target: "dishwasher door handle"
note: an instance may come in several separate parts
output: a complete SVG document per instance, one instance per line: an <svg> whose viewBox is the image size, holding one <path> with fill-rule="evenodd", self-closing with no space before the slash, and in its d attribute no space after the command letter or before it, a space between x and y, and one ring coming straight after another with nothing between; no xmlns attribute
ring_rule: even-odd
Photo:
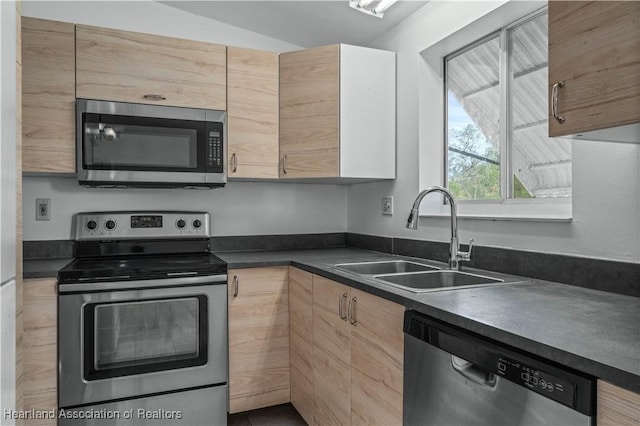
<svg viewBox="0 0 640 426"><path fill-rule="evenodd" d="M459 357L451 354L450 356L452 368L459 374L465 378L477 384L491 388L495 387L497 382L497 378L495 374Z"/></svg>

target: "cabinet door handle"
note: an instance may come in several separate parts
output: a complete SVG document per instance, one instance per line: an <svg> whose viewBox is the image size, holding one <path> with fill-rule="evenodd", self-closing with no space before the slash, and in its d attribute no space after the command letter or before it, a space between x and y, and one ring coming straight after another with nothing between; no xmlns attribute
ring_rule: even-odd
<svg viewBox="0 0 640 426"><path fill-rule="evenodd" d="M348 294L347 293L343 293L339 298L339 318L346 321L348 319L347 315L343 315L343 300L347 301L346 300L348 296Z"/></svg>
<svg viewBox="0 0 640 426"><path fill-rule="evenodd" d="M552 102L551 107L552 111L552 115L555 120L561 124L565 122L565 118L559 115L558 110L558 93L559 89L565 86L565 81L560 81L553 84L552 90Z"/></svg>
<svg viewBox="0 0 640 426"><path fill-rule="evenodd" d="M236 153L233 153L231 159L232 167L232 171L234 174L237 170L237 157Z"/></svg>
<svg viewBox="0 0 640 426"><path fill-rule="evenodd" d="M350 324L356 326L357 326L356 313L356 307L357 297L353 297L349 302L348 311L348 315Z"/></svg>
<svg viewBox="0 0 640 426"><path fill-rule="evenodd" d="M283 174L287 174L286 165L287 156L286 153L283 157L282 168Z"/></svg>
<svg viewBox="0 0 640 426"><path fill-rule="evenodd" d="M159 94L145 94L144 97L144 99L151 100L159 101L160 100L166 100L166 96Z"/></svg>
<svg viewBox="0 0 640 426"><path fill-rule="evenodd" d="M237 275L235 275L233 279L233 286L234 290L233 297L237 297L238 295L239 285L239 281Z"/></svg>

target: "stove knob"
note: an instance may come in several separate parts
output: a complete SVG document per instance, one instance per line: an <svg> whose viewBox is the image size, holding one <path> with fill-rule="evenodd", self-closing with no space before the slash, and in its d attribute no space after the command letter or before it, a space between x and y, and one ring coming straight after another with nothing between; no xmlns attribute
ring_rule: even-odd
<svg viewBox="0 0 640 426"><path fill-rule="evenodd" d="M86 224L86 228L89 230L95 230L97 227L97 222L93 220L89 220Z"/></svg>
<svg viewBox="0 0 640 426"><path fill-rule="evenodd" d="M200 220L197 219L192 222L192 226L196 229L200 228L202 224Z"/></svg>
<svg viewBox="0 0 640 426"><path fill-rule="evenodd" d="M111 220L108 220L105 224L105 226L107 230L111 230L115 229L116 225L115 221Z"/></svg>
<svg viewBox="0 0 640 426"><path fill-rule="evenodd" d="M184 228L186 224L184 220L182 219L181 219L176 222L176 226L180 229L182 229Z"/></svg>

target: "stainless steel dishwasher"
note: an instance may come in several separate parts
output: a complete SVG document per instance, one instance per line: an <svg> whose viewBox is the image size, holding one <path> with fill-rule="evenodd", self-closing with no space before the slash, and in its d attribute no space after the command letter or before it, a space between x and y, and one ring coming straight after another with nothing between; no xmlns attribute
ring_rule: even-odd
<svg viewBox="0 0 640 426"><path fill-rule="evenodd" d="M404 412L403 425L440 426L488 425L492 426L539 425L567 426L580 425L595 425L595 379L529 354L505 347L481 337L440 322L415 311L406 311L404 326L405 335Z"/></svg>

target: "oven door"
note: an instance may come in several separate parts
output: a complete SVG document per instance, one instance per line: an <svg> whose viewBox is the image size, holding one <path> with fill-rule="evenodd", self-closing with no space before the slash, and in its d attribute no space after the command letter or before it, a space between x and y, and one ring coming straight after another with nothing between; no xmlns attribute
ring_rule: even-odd
<svg viewBox="0 0 640 426"><path fill-rule="evenodd" d="M79 99L77 103L77 165L78 179L82 185L99 186L194 186L225 182L224 140L226 112L197 109L122 103Z"/></svg>
<svg viewBox="0 0 640 426"><path fill-rule="evenodd" d="M227 288L226 283L162 288L149 288L118 291L100 291L84 293L59 293L59 407L66 407L211 385L227 383ZM167 280L144 280L144 286L163 286ZM76 286L102 286L117 287L118 283L84 283ZM131 286L131 282L120 283Z"/></svg>

